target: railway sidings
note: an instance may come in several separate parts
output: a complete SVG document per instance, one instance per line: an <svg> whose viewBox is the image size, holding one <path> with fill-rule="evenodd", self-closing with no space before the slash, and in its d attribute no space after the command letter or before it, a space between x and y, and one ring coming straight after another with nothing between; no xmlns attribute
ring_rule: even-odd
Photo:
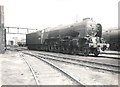
<svg viewBox="0 0 120 87"><path fill-rule="evenodd" d="M33 51L22 47L17 47L19 48L11 48L8 50L7 51L10 56L12 53L11 59L9 55L9 57L7 60L8 61L14 61L14 63L21 65L21 68L16 65L13 67L10 63L8 68L7 64L5 69L14 69L11 71L15 72L17 72L13 70L22 69L22 68L24 69L20 71L23 72L19 75L21 76L18 75L19 78L15 78L17 79L13 81L9 79L6 81L4 80L8 77L5 76L7 76L11 77L11 78L18 76L17 75L13 73L12 74L13 77L10 76L12 75L9 74L5 72L10 70L2 70L3 73L4 71L4 76L2 80L3 84L8 84L8 81L15 85L17 84L18 85L23 84L40 86L41 85L74 85L78 86L87 87L87 85L91 85L91 87L95 85L117 85L114 87L117 87L118 83L118 78L117 78L120 72L119 69L119 61L120 61L119 57L111 56L114 54L101 54L97 57L95 57L92 55L88 56L84 56L80 54L78 55L71 55L67 54L50 52L40 51ZM23 82L15 82L22 78L21 77L28 78L23 80ZM30 83L26 83L24 80L28 80L27 82L31 81ZM21 62L17 63L16 59L17 60L21 60ZM30 78L26 77L26 76L30 75ZM6 60L2 59L5 63L6 61ZM4 54L4 58L6 57ZM114 81L112 80L113 78L114 80ZM9 53L10 51L10 55ZM17 52L17 56L16 54Z"/></svg>
<svg viewBox="0 0 120 87"><path fill-rule="evenodd" d="M85 58L84 56L79 56L79 58L79 60L77 55L77 58L74 54L73 56L64 54L58 54L46 52L30 51L31 52L27 51L25 52L23 52L23 53L34 57L41 60L41 59L51 63L60 68L79 81L84 85L92 85L92 84L96 85L98 84L94 83L94 80L98 80L98 78L95 78L97 72L98 77L100 73L101 74L103 75L102 78L105 74L107 76L108 74L117 75L120 73L118 69L119 67L119 65L113 63L113 65L109 62L114 61L110 59L107 63L105 60L104 61L105 57L102 58L104 58L102 61L100 60L96 60L95 57L90 57L86 58L87 60L81 61L81 60L82 59L86 59ZM89 80L91 79L91 81L89 82L86 81L88 80L84 78L87 76L88 76L88 78L91 73L91 70L93 74L94 72L94 74L93 78L95 79L93 79L89 78ZM103 82L102 84L102 81L101 81L97 83L101 85L104 84L105 84L109 84L107 83L112 84L108 82L109 83L105 82L105 83ZM83 75L85 76L80 76L84 74L81 73L86 73L86 71L90 73L88 74L89 73L85 74ZM89 59L89 61L92 60L93 60L92 62L88 62ZM101 64L97 62L99 62L101 61L101 63ZM117 61L119 60L114 59ZM67 56L72 56L70 57ZM80 57L82 58L81 59L80 58ZM60 56L57 56L58 55Z"/></svg>

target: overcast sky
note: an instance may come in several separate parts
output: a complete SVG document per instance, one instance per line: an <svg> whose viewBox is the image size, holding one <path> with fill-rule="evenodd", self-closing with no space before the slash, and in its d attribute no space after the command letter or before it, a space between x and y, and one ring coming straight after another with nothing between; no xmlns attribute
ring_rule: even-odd
<svg viewBox="0 0 120 87"><path fill-rule="evenodd" d="M17 26L22 27L37 28L42 29L48 27L53 27L59 25L63 25L70 24L76 22L76 15L78 21L82 21L83 18L88 17L92 17L97 23L101 23L104 29L107 29L111 27L117 27L118 25L118 1L120 0L0 0L0 4L5 6L4 7L5 21L5 26L12 26L16 27Z"/></svg>

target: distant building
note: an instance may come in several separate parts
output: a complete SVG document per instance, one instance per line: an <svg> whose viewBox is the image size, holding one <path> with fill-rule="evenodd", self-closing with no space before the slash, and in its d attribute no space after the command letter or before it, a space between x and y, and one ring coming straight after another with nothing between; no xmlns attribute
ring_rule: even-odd
<svg viewBox="0 0 120 87"><path fill-rule="evenodd" d="M19 42L23 39L27 39L25 37L27 36L23 35L13 34L6 34L6 45L8 46L13 45L14 46L18 46L18 42Z"/></svg>

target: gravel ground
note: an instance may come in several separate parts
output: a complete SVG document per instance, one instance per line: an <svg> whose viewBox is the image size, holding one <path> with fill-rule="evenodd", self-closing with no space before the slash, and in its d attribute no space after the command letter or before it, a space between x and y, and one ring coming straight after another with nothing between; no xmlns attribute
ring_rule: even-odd
<svg viewBox="0 0 120 87"><path fill-rule="evenodd" d="M52 62L68 72L70 72L70 74L74 76L81 81L82 84L87 85L118 85L118 74L109 73L100 71L96 71L91 69L87 67L84 67L76 65L65 63L64 64L60 62L53 61L49 60Z"/></svg>
<svg viewBox="0 0 120 87"><path fill-rule="evenodd" d="M0 54L0 71L1 69L0 76L0 84L3 85L34 85L36 84L33 78L32 74L29 69L28 67L22 58L21 53L17 52L10 51L6 51L6 53L4 54ZM78 78L83 84L88 85L118 85L118 76L117 74L107 73L96 71L93 70L88 68L89 67L83 67L66 64L63 64L55 63L62 68L66 69L67 71L72 70L71 74L72 74ZM42 77L46 78L48 74L49 77L49 72L47 75L44 75L44 74L40 72L35 72L39 75L40 79ZM34 60L33 62L36 62L35 68L37 64L38 67L40 69L42 69L42 68L39 67L41 65L37 62L39 61ZM24 54L24 57L28 59L28 58L32 58L34 57L26 56ZM56 74L56 76L60 77L60 74ZM43 83L46 83L51 84L45 79L47 81ZM43 71L44 70L47 70L45 69L43 67ZM50 78L47 80L51 80ZM57 82L62 81L60 80L58 81ZM48 72L44 73L46 74ZM66 79L65 77L64 81ZM59 82L61 83L63 82ZM58 84L60 83L56 83Z"/></svg>
<svg viewBox="0 0 120 87"><path fill-rule="evenodd" d="M58 72L60 71L55 70L51 67L45 63L36 58L26 55L25 55L20 52L10 51L6 51L6 53L4 54L0 54L0 60L1 64L0 68L1 70L0 75L2 75L0 81L1 82L0 85L36 85L35 81L30 70L29 69L27 65L23 59L23 57L29 62L31 66L34 70L36 74L38 79L39 79L40 85L77 85L77 83L75 83L71 80L69 79L61 73Z"/></svg>
<svg viewBox="0 0 120 87"><path fill-rule="evenodd" d="M59 71L55 69L52 68L54 67L52 67L40 60L34 57L32 57L28 55L20 54L23 55L25 58L30 64L33 68L37 75L37 79L38 78L41 85L78 85L70 79L64 75L62 75L64 74Z"/></svg>
<svg viewBox="0 0 120 87"><path fill-rule="evenodd" d="M0 75L2 75L1 78L1 84L4 85L35 85L35 81L34 80L31 72L30 71L28 67L21 57L19 53L20 52L15 52L11 51L13 52L9 51L5 51L7 52L4 54L0 54L1 67L0 68L1 70Z"/></svg>

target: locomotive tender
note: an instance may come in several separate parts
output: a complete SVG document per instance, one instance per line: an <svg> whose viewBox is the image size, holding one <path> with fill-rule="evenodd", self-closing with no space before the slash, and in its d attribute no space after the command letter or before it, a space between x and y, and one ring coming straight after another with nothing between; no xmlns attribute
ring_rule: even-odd
<svg viewBox="0 0 120 87"><path fill-rule="evenodd" d="M58 52L74 54L83 53L84 55L88 55L92 53L93 54L96 56L98 56L100 52L100 51L104 51L108 46L110 44L107 44L103 41L102 36L102 28L101 24L97 24L92 20L94 19L88 18L84 18L82 22L78 22L71 25L66 26L62 27L59 27L46 29L32 33L26 35L26 44L28 48L28 49L35 50L40 50L47 51Z"/></svg>

